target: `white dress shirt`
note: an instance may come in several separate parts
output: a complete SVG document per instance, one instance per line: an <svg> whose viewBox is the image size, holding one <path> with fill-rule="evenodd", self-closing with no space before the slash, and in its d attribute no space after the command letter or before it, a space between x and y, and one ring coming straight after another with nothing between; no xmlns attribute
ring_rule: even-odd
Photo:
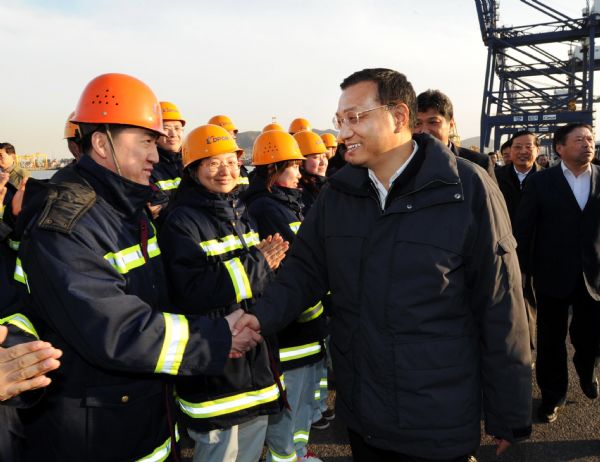
<svg viewBox="0 0 600 462"><path fill-rule="evenodd" d="M517 170L513 164L513 168L517 176L521 186L521 188L524 180L532 169L533 167L531 168L527 171L523 173Z"/></svg>
<svg viewBox="0 0 600 462"><path fill-rule="evenodd" d="M379 180L375 174L371 169L368 169L369 177L373 183L377 191L379 198L382 210L385 208L385 204L387 197L389 191L385 187ZM393 183L401 174L406 168L418 150L418 146L415 140L412 140L413 144L413 150L410 156L390 178L389 183L391 188Z"/></svg>
<svg viewBox="0 0 600 462"><path fill-rule="evenodd" d="M564 175L570 187L581 210L583 210L588 200L591 186L591 165L588 163L587 169L576 177L571 170L561 161L561 167Z"/></svg>

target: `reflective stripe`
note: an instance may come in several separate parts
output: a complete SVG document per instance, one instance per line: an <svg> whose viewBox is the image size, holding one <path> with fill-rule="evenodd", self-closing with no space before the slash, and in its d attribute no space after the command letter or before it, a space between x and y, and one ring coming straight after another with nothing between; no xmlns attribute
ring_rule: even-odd
<svg viewBox="0 0 600 462"><path fill-rule="evenodd" d="M297 322L302 323L308 322L317 318L324 312L324 308L320 300L317 304L309 308L300 314L300 315L296 320Z"/></svg>
<svg viewBox="0 0 600 462"><path fill-rule="evenodd" d="M328 379L326 377L322 377L320 381L320 388L327 388L328 386Z"/></svg>
<svg viewBox="0 0 600 462"><path fill-rule="evenodd" d="M169 437L162 445L158 447L149 455L137 460L136 462L162 462L167 459L171 452L171 438ZM178 442L180 438L177 424L175 424L175 438Z"/></svg>
<svg viewBox="0 0 600 462"><path fill-rule="evenodd" d="M18 328L27 333L39 339L39 336L35 328L29 319L25 315L17 313L10 316L0 319L0 325L9 324L13 325Z"/></svg>
<svg viewBox="0 0 600 462"><path fill-rule="evenodd" d="M269 453L270 451L272 461L277 462L296 462L297 460L297 456L295 451L292 453L288 455L281 455L275 452L269 447Z"/></svg>
<svg viewBox="0 0 600 462"><path fill-rule="evenodd" d="M24 284L27 284L27 276L22 266L22 262L21 261L17 256L16 261L15 270L14 274L14 278L15 280Z"/></svg>
<svg viewBox="0 0 600 462"><path fill-rule="evenodd" d="M321 353L321 345L318 341L314 343L294 347L284 348L279 350L281 362L293 360Z"/></svg>
<svg viewBox="0 0 600 462"><path fill-rule="evenodd" d="M20 246L20 242L19 241L15 241L11 239L8 239L8 245L12 250L17 251L18 251Z"/></svg>
<svg viewBox="0 0 600 462"><path fill-rule="evenodd" d="M139 243L131 247L115 252L110 252L103 256L120 274L125 274L132 270L145 264L145 260ZM156 231L155 231L154 236L148 240L147 247L148 256L152 258L161 254L160 249L158 245Z"/></svg>
<svg viewBox="0 0 600 462"><path fill-rule="evenodd" d="M252 292L247 274L239 258L236 258L223 262L229 273L231 279L233 283L236 295L236 302L238 303L245 299L249 299L252 298Z"/></svg>
<svg viewBox="0 0 600 462"><path fill-rule="evenodd" d="M320 389L316 389L314 395L314 399L317 401L319 401L321 397Z"/></svg>
<svg viewBox="0 0 600 462"><path fill-rule="evenodd" d="M237 184L240 185L249 185L249 179L250 178L239 175Z"/></svg>
<svg viewBox="0 0 600 462"><path fill-rule="evenodd" d="M183 315L168 313L163 313L165 324L165 334L163 344L155 370L156 373L164 373L173 375L177 374L182 361L186 345L189 338L189 327L187 319Z"/></svg>
<svg viewBox="0 0 600 462"><path fill-rule="evenodd" d="M179 405L182 411L193 418L209 418L232 413L277 400L279 396L279 390L276 384L271 385L271 386L258 390L237 394L233 396L218 399L199 403L193 403L186 401L179 397L177 399Z"/></svg>
<svg viewBox="0 0 600 462"><path fill-rule="evenodd" d="M220 255L240 249L244 248L243 242L235 235L229 235L224 237L209 240L201 242L200 246L207 256L215 256ZM252 231L243 235L244 241L248 247L252 247L260 242L259 234L254 231Z"/></svg>
<svg viewBox="0 0 600 462"><path fill-rule="evenodd" d="M309 439L309 432L305 431L297 431L294 435L294 443L303 443L301 442L307 443Z"/></svg>
<svg viewBox="0 0 600 462"><path fill-rule="evenodd" d="M293 222L288 224L293 233L296 234L300 228L301 222Z"/></svg>
<svg viewBox="0 0 600 462"><path fill-rule="evenodd" d="M155 185L160 189L164 191L169 190L177 189L180 184L182 178L178 177L176 178L166 180L162 180L155 182Z"/></svg>

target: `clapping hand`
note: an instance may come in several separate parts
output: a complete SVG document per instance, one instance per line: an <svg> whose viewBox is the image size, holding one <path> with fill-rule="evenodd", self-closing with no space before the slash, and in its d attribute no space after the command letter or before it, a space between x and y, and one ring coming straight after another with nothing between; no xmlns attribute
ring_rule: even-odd
<svg viewBox="0 0 600 462"><path fill-rule="evenodd" d="M289 243L283 239L279 233L274 234L276 235L269 236L261 241L256 247L261 251L269 266L273 270L277 269L284 258L289 247Z"/></svg>
<svg viewBox="0 0 600 462"><path fill-rule="evenodd" d="M51 381L45 374L60 367L58 359L62 356L62 351L52 347L51 343L40 341L33 341L27 343L19 344L9 348L0 348L0 401L5 401L26 391L48 386ZM8 331L6 326L0 326L0 344L5 341Z"/></svg>

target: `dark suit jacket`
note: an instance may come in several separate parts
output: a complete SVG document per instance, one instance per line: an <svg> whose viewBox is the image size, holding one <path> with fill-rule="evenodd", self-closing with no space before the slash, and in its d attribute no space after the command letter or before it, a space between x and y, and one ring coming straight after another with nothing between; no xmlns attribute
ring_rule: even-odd
<svg viewBox="0 0 600 462"><path fill-rule="evenodd" d="M497 183L504 197L511 221L514 224L516 212L520 202L523 190L519 181L518 177L512 164L510 164L499 168L495 171ZM543 169L540 166L534 163L532 168L523 181L523 189L532 175Z"/></svg>
<svg viewBox="0 0 600 462"><path fill-rule="evenodd" d="M580 208L559 164L534 174L526 184L516 216L513 230L518 243L518 253L522 272L533 276L535 290L556 298L565 298L571 294L583 273L588 292L595 300L600 301L600 167L592 165L591 185L589 198L583 212Z"/></svg>
<svg viewBox="0 0 600 462"><path fill-rule="evenodd" d="M472 162L480 166L486 170L491 178L496 182L496 179L494 171L495 169L495 165L489 156L480 153L461 147L457 147L454 143L450 142L450 149L457 157L463 158Z"/></svg>

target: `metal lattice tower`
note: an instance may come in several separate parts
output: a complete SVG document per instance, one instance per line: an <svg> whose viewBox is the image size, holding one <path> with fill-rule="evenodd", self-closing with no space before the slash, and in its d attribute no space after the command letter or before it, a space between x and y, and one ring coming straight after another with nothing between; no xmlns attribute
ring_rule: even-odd
<svg viewBox="0 0 600 462"><path fill-rule="evenodd" d="M596 60L595 38L600 35L600 16L598 8L585 7L580 18L572 18L537 0L518 0L550 18L550 22L508 27L499 25L499 2L495 0L475 0L483 42L488 47L488 51L481 120L481 152L489 144L493 129L494 150L498 150L502 137L526 129L541 135L552 133L558 126L573 122L581 122L593 125L594 119L593 105L594 101L593 89L594 71L600 69L600 55Z"/></svg>

